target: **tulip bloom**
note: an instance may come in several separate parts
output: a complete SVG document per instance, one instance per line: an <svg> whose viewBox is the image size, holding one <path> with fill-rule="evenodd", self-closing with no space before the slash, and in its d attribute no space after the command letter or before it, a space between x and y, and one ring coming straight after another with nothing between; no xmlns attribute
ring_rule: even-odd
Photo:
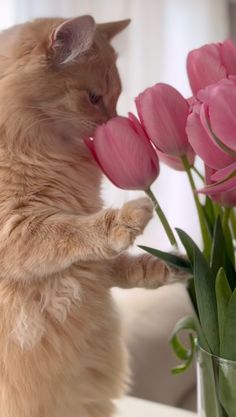
<svg viewBox="0 0 236 417"><path fill-rule="evenodd" d="M193 50L188 54L187 63L187 71L191 88L195 96L198 91L209 85L213 84L224 78L226 78L231 75L236 75L236 47L231 40L227 40L222 43L206 45L198 49Z"/></svg>
<svg viewBox="0 0 236 417"><path fill-rule="evenodd" d="M122 189L139 190L147 190L157 177L159 173L159 162L158 157L154 149L142 127L137 119L134 115L129 114L129 118L119 116L98 127L95 131L94 138L85 139L85 142L92 153L95 159L106 176L110 179L113 184Z"/></svg>
<svg viewBox="0 0 236 417"><path fill-rule="evenodd" d="M198 94L198 98L202 101L193 113L189 115L186 129L189 141L195 151L209 167L218 170L226 167L236 161L236 142L235 138L236 124L236 115L234 111L236 107L236 83L232 80L223 80L203 90Z"/></svg>
<svg viewBox="0 0 236 417"><path fill-rule="evenodd" d="M206 117L205 113L206 109L202 104L201 111L202 118L199 114L195 113L190 114L187 121L187 125L186 129L189 141L197 155L199 155L204 162L210 167L216 169L220 169L231 164L235 159L218 146L212 133L209 128L208 124L205 123L204 117Z"/></svg>
<svg viewBox="0 0 236 417"><path fill-rule="evenodd" d="M233 82L231 83L226 83L222 82L217 84L211 89L209 91L208 97L206 97L206 108L208 115L211 128L215 135L226 148L230 151L236 151L236 142L235 138L236 126L236 115L235 111L236 105L236 86Z"/></svg>
<svg viewBox="0 0 236 417"><path fill-rule="evenodd" d="M181 157L187 154L190 148L190 145L185 130L187 119L189 112L189 104L179 92L169 85L160 83L155 85L152 87L147 89L136 98L136 105L140 120L148 136L160 152L169 155L167 156Z"/></svg>

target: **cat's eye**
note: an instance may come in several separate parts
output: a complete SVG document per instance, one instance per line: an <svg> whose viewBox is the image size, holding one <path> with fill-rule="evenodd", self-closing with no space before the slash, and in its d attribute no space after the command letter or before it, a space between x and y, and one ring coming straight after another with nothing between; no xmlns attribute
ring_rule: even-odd
<svg viewBox="0 0 236 417"><path fill-rule="evenodd" d="M101 96L98 95L93 92L89 92L89 99L91 103L91 104L95 105L98 104L101 99Z"/></svg>

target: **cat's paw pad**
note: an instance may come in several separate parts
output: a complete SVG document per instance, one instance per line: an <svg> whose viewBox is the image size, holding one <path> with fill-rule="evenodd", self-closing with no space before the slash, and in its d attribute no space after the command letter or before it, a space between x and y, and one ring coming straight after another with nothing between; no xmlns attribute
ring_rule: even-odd
<svg viewBox="0 0 236 417"><path fill-rule="evenodd" d="M153 204L149 199L144 197L126 203L118 212L115 223L111 229L109 238L111 246L116 253L119 253L127 248L132 245L136 237L141 234L148 223L152 217L153 213Z"/></svg>

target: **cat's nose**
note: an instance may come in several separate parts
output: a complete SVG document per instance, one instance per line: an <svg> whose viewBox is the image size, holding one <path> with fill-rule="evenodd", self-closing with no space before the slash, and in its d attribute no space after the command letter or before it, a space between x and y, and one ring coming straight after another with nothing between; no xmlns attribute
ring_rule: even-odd
<svg viewBox="0 0 236 417"><path fill-rule="evenodd" d="M109 118L113 118L117 116L118 115L117 112L116 107L112 106L113 107L109 106L111 107L107 109L107 111Z"/></svg>
<svg viewBox="0 0 236 417"><path fill-rule="evenodd" d="M116 111L117 110L111 111L107 110L105 114L104 115L104 122L106 122L111 119L117 116L118 115Z"/></svg>
<svg viewBox="0 0 236 417"><path fill-rule="evenodd" d="M115 108L114 110L110 112L110 118L113 118L117 116L118 114Z"/></svg>

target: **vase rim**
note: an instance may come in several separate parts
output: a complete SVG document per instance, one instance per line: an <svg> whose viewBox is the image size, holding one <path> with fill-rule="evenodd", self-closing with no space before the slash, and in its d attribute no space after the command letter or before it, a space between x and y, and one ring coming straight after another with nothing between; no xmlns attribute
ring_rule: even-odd
<svg viewBox="0 0 236 417"><path fill-rule="evenodd" d="M225 363L234 365L236 368L236 360L232 360L230 359L224 358L221 356L219 356L209 352L201 346L198 340L198 338L196 342L196 347L206 355L212 358L213 358L219 362L223 364Z"/></svg>

